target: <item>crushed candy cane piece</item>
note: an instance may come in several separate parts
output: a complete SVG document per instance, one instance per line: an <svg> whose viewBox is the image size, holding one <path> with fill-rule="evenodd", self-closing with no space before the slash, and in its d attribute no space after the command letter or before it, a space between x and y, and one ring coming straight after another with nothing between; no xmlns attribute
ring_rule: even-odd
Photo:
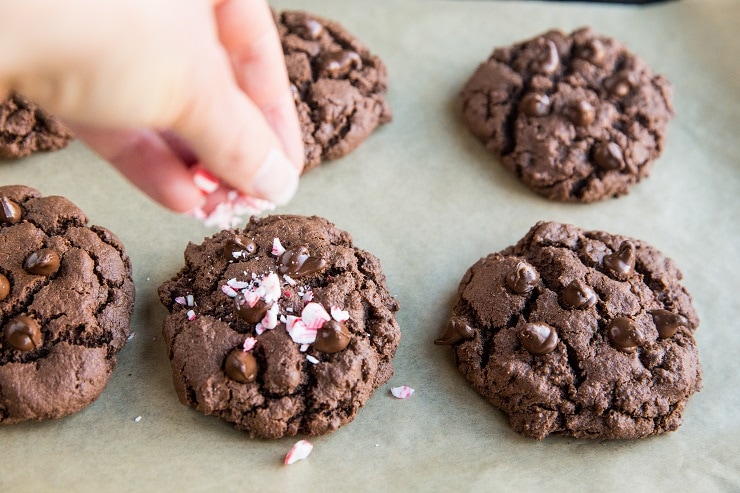
<svg viewBox="0 0 740 493"><path fill-rule="evenodd" d="M234 228L239 224L243 222L242 216L260 215L267 211L275 208L275 205L268 201L240 194L234 190L230 190L227 194L225 201L216 205L210 212L206 213L204 209L199 207L190 212L191 216L202 221L206 227L211 227L216 226L222 229Z"/></svg>
<svg viewBox="0 0 740 493"><path fill-rule="evenodd" d="M322 327L324 323L330 320L331 316L326 311L323 306L318 303L311 302L304 307L301 314L301 318L308 328L316 330Z"/></svg>
<svg viewBox="0 0 740 493"><path fill-rule="evenodd" d="M194 296L191 294L187 294L189 295L186 295L187 306L191 307L195 305Z"/></svg>
<svg viewBox="0 0 740 493"><path fill-rule="evenodd" d="M313 299L313 292L309 290L302 295L302 301L306 302L307 303L312 301Z"/></svg>
<svg viewBox="0 0 740 493"><path fill-rule="evenodd" d="M277 303L273 303L270 307L266 312L263 318L260 323L265 330L272 330L277 326L278 322L279 306Z"/></svg>
<svg viewBox="0 0 740 493"><path fill-rule="evenodd" d="M285 465L291 465L300 460L306 459L311 453L313 448L313 444L306 440L301 440L296 442L288 453L285 457L284 462Z"/></svg>
<svg viewBox="0 0 740 493"><path fill-rule="evenodd" d="M306 355L306 359L311 363L314 364L318 364L319 362L319 360L313 356L311 355Z"/></svg>
<svg viewBox="0 0 740 493"><path fill-rule="evenodd" d="M287 324L287 320L286 316L281 314L279 318L279 321L284 324Z"/></svg>
<svg viewBox="0 0 740 493"><path fill-rule="evenodd" d="M257 340L253 337L247 337L244 341L243 346L243 350L244 352L248 352L252 350L256 344Z"/></svg>
<svg viewBox="0 0 740 493"><path fill-rule="evenodd" d="M294 286L298 283L293 279L287 275L284 275L283 278L289 285Z"/></svg>
<svg viewBox="0 0 740 493"><path fill-rule="evenodd" d="M279 239L280 238L275 237L273 241L272 254L278 257L280 257L286 250L282 245Z"/></svg>
<svg viewBox="0 0 740 493"><path fill-rule="evenodd" d="M232 278L227 281L227 285L233 289L238 290L244 289L249 287L249 283L245 281L237 281L236 278Z"/></svg>
<svg viewBox="0 0 740 493"><path fill-rule="evenodd" d="M255 332L257 335L261 335L266 330L262 323L260 322L261 323L257 323L255 327Z"/></svg>
<svg viewBox="0 0 740 493"><path fill-rule="evenodd" d="M301 353L307 351L310 346L309 344L302 344L299 349Z"/></svg>
<svg viewBox="0 0 740 493"><path fill-rule="evenodd" d="M128 341L130 341L135 338L136 334L137 333L132 331L127 338Z"/></svg>
<svg viewBox="0 0 740 493"><path fill-rule="evenodd" d="M409 397L414 393L414 389L410 387L406 386L402 386L396 387L391 388L391 392L393 396L399 399L405 399Z"/></svg>
<svg viewBox="0 0 740 493"><path fill-rule="evenodd" d="M286 329L294 342L298 344L311 344L316 341L317 333L317 329L310 329L301 318L293 316L288 316L287 318Z"/></svg>
<svg viewBox="0 0 740 493"><path fill-rule="evenodd" d="M349 320L349 315L348 311L342 310L338 307L332 305L331 309L331 315L334 320L338 322L343 322Z"/></svg>
<svg viewBox="0 0 740 493"><path fill-rule="evenodd" d="M221 288L222 292L228 296L228 297L233 298L237 296L238 292L234 290L234 289L227 285L223 285Z"/></svg>
<svg viewBox="0 0 740 493"><path fill-rule="evenodd" d="M280 281L278 277L275 273L271 272L262 280L260 287L264 292L263 296L266 302L268 303L276 301L279 299L281 294Z"/></svg>
<svg viewBox="0 0 740 493"><path fill-rule="evenodd" d="M215 177L201 167L197 167L193 175L193 181L196 187L203 192L207 194L210 194L214 192L218 189L220 185L220 181Z"/></svg>
<svg viewBox="0 0 740 493"><path fill-rule="evenodd" d="M255 291L243 291L242 293L244 300L250 308L255 306L261 297L259 292Z"/></svg>
<svg viewBox="0 0 740 493"><path fill-rule="evenodd" d="M134 418L134 422L138 422L137 423L141 421L142 420L142 416L136 416L138 417Z"/></svg>
<svg viewBox="0 0 740 493"><path fill-rule="evenodd" d="M189 321L191 321L195 320L196 316L194 310L189 310L187 313L187 317Z"/></svg>
<svg viewBox="0 0 740 493"><path fill-rule="evenodd" d="M184 296L179 296L175 298L175 302L178 304L182 305L186 305L187 302Z"/></svg>

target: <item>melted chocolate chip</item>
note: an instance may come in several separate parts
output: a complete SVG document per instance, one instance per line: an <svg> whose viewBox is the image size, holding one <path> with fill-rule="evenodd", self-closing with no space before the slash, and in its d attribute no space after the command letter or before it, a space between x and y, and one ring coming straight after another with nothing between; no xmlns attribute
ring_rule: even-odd
<svg viewBox="0 0 740 493"><path fill-rule="evenodd" d="M344 76L353 68L358 70L362 68L362 61L360 55L356 52L349 50L342 50L326 53L322 58L320 68L321 75L328 75L329 77L336 78Z"/></svg>
<svg viewBox="0 0 740 493"><path fill-rule="evenodd" d="M439 338L434 341L434 344L439 345L453 345L463 341L473 339L475 336L473 329L467 324L463 318L454 315L448 322L444 334Z"/></svg>
<svg viewBox="0 0 740 493"><path fill-rule="evenodd" d="M618 144L614 142L599 142L593 146L593 160L599 168L609 171L610 170L619 170L623 169L625 165L622 151Z"/></svg>
<svg viewBox="0 0 740 493"><path fill-rule="evenodd" d="M10 320L6 325L4 329L4 334L7 341L10 346L18 350L26 352L38 348L42 343L41 331L37 322L32 318L27 316L21 315Z"/></svg>
<svg viewBox="0 0 740 493"><path fill-rule="evenodd" d="M635 265L635 246L629 241L623 241L620 246L618 251L604 256L603 264L611 276L618 280L624 281L634 273Z"/></svg>
<svg viewBox="0 0 740 493"><path fill-rule="evenodd" d="M327 266L327 262L323 258L310 256L308 249L305 245L299 245L284 252L280 258L279 270L281 274L286 274L290 276L298 278L318 272L322 270Z"/></svg>
<svg viewBox="0 0 740 493"><path fill-rule="evenodd" d="M228 239L223 248L223 256L228 260L236 260L245 259L256 252L257 248L256 244L253 241L238 237Z"/></svg>
<svg viewBox="0 0 740 493"><path fill-rule="evenodd" d="M224 363L224 370L228 377L235 381L242 383L250 383L255 381L258 368L257 360L252 354L241 349L233 349L227 356Z"/></svg>
<svg viewBox="0 0 740 493"><path fill-rule="evenodd" d="M542 355L552 352L558 344L559 340L556 330L551 326L542 322L529 323L518 333L520 342L529 353L535 355Z"/></svg>
<svg viewBox="0 0 740 493"><path fill-rule="evenodd" d="M0 196L0 223L5 224L14 224L19 222L22 217L22 211L19 205L9 199L5 196Z"/></svg>
<svg viewBox="0 0 740 493"><path fill-rule="evenodd" d="M596 114L593 106L587 100L579 100L579 101L568 106L563 111L565 116L573 122L577 126L589 126L594 122Z"/></svg>
<svg viewBox="0 0 740 493"><path fill-rule="evenodd" d="M301 37L307 40L311 40L311 41L319 39L324 30L323 26L316 20L308 18L303 18L300 22L292 26L293 30Z"/></svg>
<svg viewBox="0 0 740 493"><path fill-rule="evenodd" d="M10 282L6 276L0 273L0 302L6 299L10 293L11 289Z"/></svg>
<svg viewBox="0 0 740 493"><path fill-rule="evenodd" d="M47 276L55 274L58 270L60 266L60 256L52 249L45 248L32 252L25 260L24 265L24 269L28 272L35 275L42 275Z"/></svg>
<svg viewBox="0 0 740 493"><path fill-rule="evenodd" d="M255 324L261 321L272 304L268 304L262 299L258 299L251 307L244 294L245 293L239 292L234 299L234 311L237 316L244 321L251 324Z"/></svg>
<svg viewBox="0 0 740 493"><path fill-rule="evenodd" d="M564 304L572 308L581 309L586 309L594 305L597 300L596 294L590 286L579 280L574 280L566 286L563 292L563 300Z"/></svg>
<svg viewBox="0 0 740 493"><path fill-rule="evenodd" d="M550 100L548 96L544 94L533 93L529 93L522 99L520 109L527 115L531 117L541 117L549 114L550 108Z"/></svg>
<svg viewBox="0 0 740 493"><path fill-rule="evenodd" d="M623 97L629 94L634 86L636 85L637 81L634 74L628 71L621 71L604 79L603 84L606 90L611 94L619 97Z"/></svg>
<svg viewBox="0 0 740 493"><path fill-rule="evenodd" d="M525 262L518 262L514 268L510 271L505 280L507 287L513 292L517 294L526 294L532 291L534 287L538 284L540 277L538 273L533 266Z"/></svg>
<svg viewBox="0 0 740 493"><path fill-rule="evenodd" d="M545 40L546 50L534 61L533 66L535 70L546 74L550 74L556 71L559 65L560 59L555 43L550 39Z"/></svg>
<svg viewBox="0 0 740 493"><path fill-rule="evenodd" d="M644 343L645 337L641 328L632 320L626 317L616 317L610 324L607 329L607 333L612 345L621 351L631 353Z"/></svg>
<svg viewBox="0 0 740 493"><path fill-rule="evenodd" d="M576 55L579 58L586 60L595 65L600 65L604 61L605 55L605 51L603 43L595 38L586 42L588 43L579 49Z"/></svg>
<svg viewBox="0 0 740 493"><path fill-rule="evenodd" d="M688 327L688 320L683 315L677 314L663 309L659 309L650 312L661 339L666 339L672 337L680 326Z"/></svg>
<svg viewBox="0 0 740 493"><path fill-rule="evenodd" d="M332 354L344 350L349 344L351 336L345 325L341 322L333 320L328 320L317 332L316 340L313 345L315 349L322 352Z"/></svg>

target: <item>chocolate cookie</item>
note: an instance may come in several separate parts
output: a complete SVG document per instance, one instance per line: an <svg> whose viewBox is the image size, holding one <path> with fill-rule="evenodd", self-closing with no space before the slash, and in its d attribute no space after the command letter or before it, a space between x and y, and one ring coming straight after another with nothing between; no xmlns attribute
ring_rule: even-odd
<svg viewBox="0 0 740 493"><path fill-rule="evenodd" d="M119 239L104 227L86 225L88 220L80 209L66 199L58 196L42 197L38 191L24 186L2 186L0 190L0 350L0 424L9 424L31 419L58 418L80 410L96 399L104 389L116 364L116 354L126 343L134 299L130 262Z"/></svg>
<svg viewBox="0 0 740 493"><path fill-rule="evenodd" d="M305 165L304 172L318 166L322 160L336 159L354 150L378 125L391 121L391 109L385 100L387 75L384 63L342 26L337 23L305 12L285 11L275 17L281 38L288 71L302 129L305 149Z"/></svg>
<svg viewBox="0 0 740 493"><path fill-rule="evenodd" d="M508 414L514 430L539 440L550 434L612 439L637 438L675 430L680 426L687 399L701 387L701 370L694 334L699 322L690 297L680 282L683 276L673 262L645 242L603 232L587 232L573 226L551 222L536 224L518 244L481 259L468 270L458 288L458 298L444 335L434 343L453 345L457 366L478 392Z"/></svg>
<svg viewBox="0 0 740 493"><path fill-rule="evenodd" d="M510 47L496 49L488 60L480 66L462 90L464 118L472 131L501 162L533 190L552 200L588 202L626 194L632 185L648 175L653 162L662 152L667 124L673 114L670 85L663 76L653 74L644 61L629 52L623 44L584 28L567 35L559 31L551 31L533 39Z"/></svg>
<svg viewBox="0 0 740 493"><path fill-rule="evenodd" d="M173 370L176 391L182 403L231 422L254 437L275 438L299 434L317 435L329 432L352 420L373 392L393 375L392 360L401 334L394 316L399 304L388 294L378 258L353 246L351 236L321 217L271 216L261 219L253 217L243 230L224 230L198 245L189 244L185 252L185 268L158 289L161 301L169 310L163 330Z"/></svg>
<svg viewBox="0 0 740 493"><path fill-rule="evenodd" d="M73 139L72 132L59 120L32 102L17 94L14 94L4 101L0 102L0 158L17 158L25 156L37 151L51 151L63 148Z"/></svg>

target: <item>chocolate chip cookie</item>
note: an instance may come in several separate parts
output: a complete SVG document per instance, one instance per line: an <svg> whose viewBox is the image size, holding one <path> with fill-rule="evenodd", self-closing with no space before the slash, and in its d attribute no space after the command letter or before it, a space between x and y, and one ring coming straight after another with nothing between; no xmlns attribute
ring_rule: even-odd
<svg viewBox="0 0 740 493"><path fill-rule="evenodd" d="M65 198L56 196L42 197L37 190L23 186L1 186L0 191L0 343L0 424L9 424L32 419L37 420L62 417L80 410L96 399L104 389L116 364L116 354L126 343L134 299L130 262L119 239L105 228L87 225L87 219L81 210Z"/></svg>
<svg viewBox="0 0 740 493"><path fill-rule="evenodd" d="M299 434L318 435L330 432L351 421L373 392L393 375L392 361L401 333L394 316L399 304L388 292L378 258L354 246L350 235L321 217L271 216L263 218L253 217L244 229L224 230L198 245L189 244L185 252L185 268L159 288L159 297L169 311L163 330L173 370L175 388L182 403L235 424L253 437L274 438Z"/></svg>
<svg viewBox="0 0 740 493"><path fill-rule="evenodd" d="M676 430L681 423L688 398L701 387L701 370L694 334L699 322L690 296L680 282L682 275L674 262L643 241L597 231L585 231L570 225L551 222L537 224L514 246L481 259L468 270L459 284L457 301L445 331L435 343L453 346L457 367L487 400L508 414L514 430L539 440L551 434L610 439L638 438Z"/></svg>
<svg viewBox="0 0 740 493"><path fill-rule="evenodd" d="M73 139L72 133L61 121L21 95L13 94L0 104L0 158L20 158L37 151L51 151L63 148Z"/></svg>
<svg viewBox="0 0 740 493"><path fill-rule="evenodd" d="M285 11L275 17L282 43L291 85L302 129L305 149L305 172L319 165L322 160L336 159L354 150L376 127L391 120L391 110L385 99L387 75L385 64L340 24L305 12L295 11Z"/></svg>
<svg viewBox="0 0 740 493"><path fill-rule="evenodd" d="M670 84L663 76L654 74L642 59L630 53L622 43L584 28L567 35L559 31L551 31L535 38L509 47L496 49L488 60L481 64L462 90L464 117L470 129L503 164L533 190L550 199L563 201L590 202L626 194L633 184L648 176L653 162L662 152L667 124L673 115Z"/></svg>

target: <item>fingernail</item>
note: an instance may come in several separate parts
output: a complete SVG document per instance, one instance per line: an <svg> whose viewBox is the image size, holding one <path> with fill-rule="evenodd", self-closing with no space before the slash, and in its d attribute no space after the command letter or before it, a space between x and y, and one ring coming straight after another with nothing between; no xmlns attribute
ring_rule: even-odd
<svg viewBox="0 0 740 493"><path fill-rule="evenodd" d="M299 175L297 170L283 152L278 149L273 148L269 153L256 174L252 187L253 194L279 205L285 205L292 199L298 187Z"/></svg>

